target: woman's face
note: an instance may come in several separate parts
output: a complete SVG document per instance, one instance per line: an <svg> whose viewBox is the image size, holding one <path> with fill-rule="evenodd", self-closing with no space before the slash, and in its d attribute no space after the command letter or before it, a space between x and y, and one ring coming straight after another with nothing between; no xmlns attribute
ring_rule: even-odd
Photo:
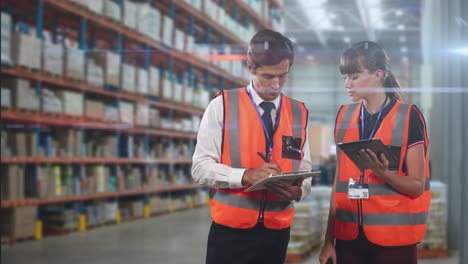
<svg viewBox="0 0 468 264"><path fill-rule="evenodd" d="M383 72L380 70L375 71L374 73L370 73L367 69L363 71L358 73L345 74L343 75L346 89L348 94L353 102L355 102L368 97L370 95L377 92L381 92L377 88L382 87L382 78Z"/></svg>

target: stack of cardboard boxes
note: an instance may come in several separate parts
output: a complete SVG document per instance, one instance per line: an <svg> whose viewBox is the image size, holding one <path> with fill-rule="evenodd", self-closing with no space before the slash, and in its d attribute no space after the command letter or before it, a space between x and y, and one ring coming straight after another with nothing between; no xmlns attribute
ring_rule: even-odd
<svg viewBox="0 0 468 264"><path fill-rule="evenodd" d="M42 49L42 41L34 36L23 34L24 33L14 32L12 38L12 42L11 47L12 57L14 64L27 68L39 71L41 68L41 56L40 56Z"/></svg>
<svg viewBox="0 0 468 264"><path fill-rule="evenodd" d="M30 238L34 237L35 233L35 221L37 213L37 208L32 206L26 206L24 207L11 208L5 209L1 209L0 218L0 224L1 234L2 238L16 239L21 238Z"/></svg>

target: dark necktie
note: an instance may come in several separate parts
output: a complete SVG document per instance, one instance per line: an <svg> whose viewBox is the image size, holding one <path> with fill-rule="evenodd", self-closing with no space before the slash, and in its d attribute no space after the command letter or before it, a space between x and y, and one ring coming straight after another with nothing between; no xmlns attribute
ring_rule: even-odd
<svg viewBox="0 0 468 264"><path fill-rule="evenodd" d="M264 113L262 115L262 119L265 125L266 131L267 129L269 139L272 140L273 134L273 123L271 115L271 111L273 110L275 106L274 103L270 102L262 102L260 105L260 106L264 111Z"/></svg>

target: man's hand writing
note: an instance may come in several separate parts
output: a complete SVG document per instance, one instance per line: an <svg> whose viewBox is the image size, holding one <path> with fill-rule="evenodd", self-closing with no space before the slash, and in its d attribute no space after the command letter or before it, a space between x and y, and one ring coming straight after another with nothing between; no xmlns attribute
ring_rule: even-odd
<svg viewBox="0 0 468 264"><path fill-rule="evenodd" d="M281 174L281 170L279 166L275 164L271 163L264 163L264 164L257 168L253 169L247 169L244 173L242 180L242 185L245 186L250 184L254 184L259 181L271 175L272 174Z"/></svg>

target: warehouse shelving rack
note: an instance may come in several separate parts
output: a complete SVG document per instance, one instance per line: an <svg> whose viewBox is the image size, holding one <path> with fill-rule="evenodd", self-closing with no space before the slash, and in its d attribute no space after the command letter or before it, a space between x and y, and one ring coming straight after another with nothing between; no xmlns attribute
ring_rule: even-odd
<svg viewBox="0 0 468 264"><path fill-rule="evenodd" d="M2 11L13 15L13 22L22 22L35 25L37 38L44 39L43 29L47 28L52 32L54 41L62 32L57 32L60 26L71 30L64 36L77 40L81 50L85 51L97 48L106 48L123 55L122 62L126 62L131 56L123 53L124 49L140 49L142 54L133 54L133 59L147 70L152 66L165 67L171 80L181 80L180 74L185 72L188 76L189 86L194 87L198 82L204 84L204 88L209 91L245 86L248 82L192 54L178 51L102 15L98 15L67 0L1 0ZM37 93L41 94L42 85L46 85L50 89L80 92L85 95L98 96L112 100L123 100L139 104L145 104L161 110L170 118L177 116L201 116L204 110L196 106L173 102L158 98L120 91L116 89L105 89L91 86L83 82L74 82L62 77L52 76L42 71L36 71L15 66L8 67L2 66L0 72L3 76L26 79L35 83ZM34 129L39 136L41 126L62 127L71 127L83 130L90 129L114 132L118 138L121 134L142 135L146 145L150 137L166 137L172 145L174 139L189 140L192 152L196 134L162 129L136 127L126 124L55 114L48 114L40 112L26 112L15 109L2 110L1 117L2 123L25 124ZM186 28L187 33L208 44L224 45L229 44L237 47L233 51L243 57L247 43L200 11L181 0L147 0L138 2L146 2L156 7ZM1 208L13 208L25 206L41 206L53 204L77 203L82 205L88 201L134 197L143 197L145 218L149 217L148 199L150 194L168 194L180 192L193 192L201 187L195 184L184 184L150 189L129 190L103 193L45 198L32 197L24 200L10 201L1 201ZM154 159L128 158L97 158L75 157L65 158L37 157L1 157L1 164L25 164L36 166L43 164L71 164L81 166L92 164L105 164L115 166L121 164L135 164L144 166L148 164L161 164L167 165L170 172L175 165L187 166L191 164L191 157ZM242 0L229 1L219 0L220 6L230 12L239 23L254 24L257 28L270 28L272 23L259 15ZM42 238L40 214L38 209L36 228L36 239ZM81 205L80 230L87 230L83 207ZM273 8L281 10L282 6L278 0L269 0ZM123 7L123 0L114 0L119 6ZM38 172L34 169L35 178Z"/></svg>

